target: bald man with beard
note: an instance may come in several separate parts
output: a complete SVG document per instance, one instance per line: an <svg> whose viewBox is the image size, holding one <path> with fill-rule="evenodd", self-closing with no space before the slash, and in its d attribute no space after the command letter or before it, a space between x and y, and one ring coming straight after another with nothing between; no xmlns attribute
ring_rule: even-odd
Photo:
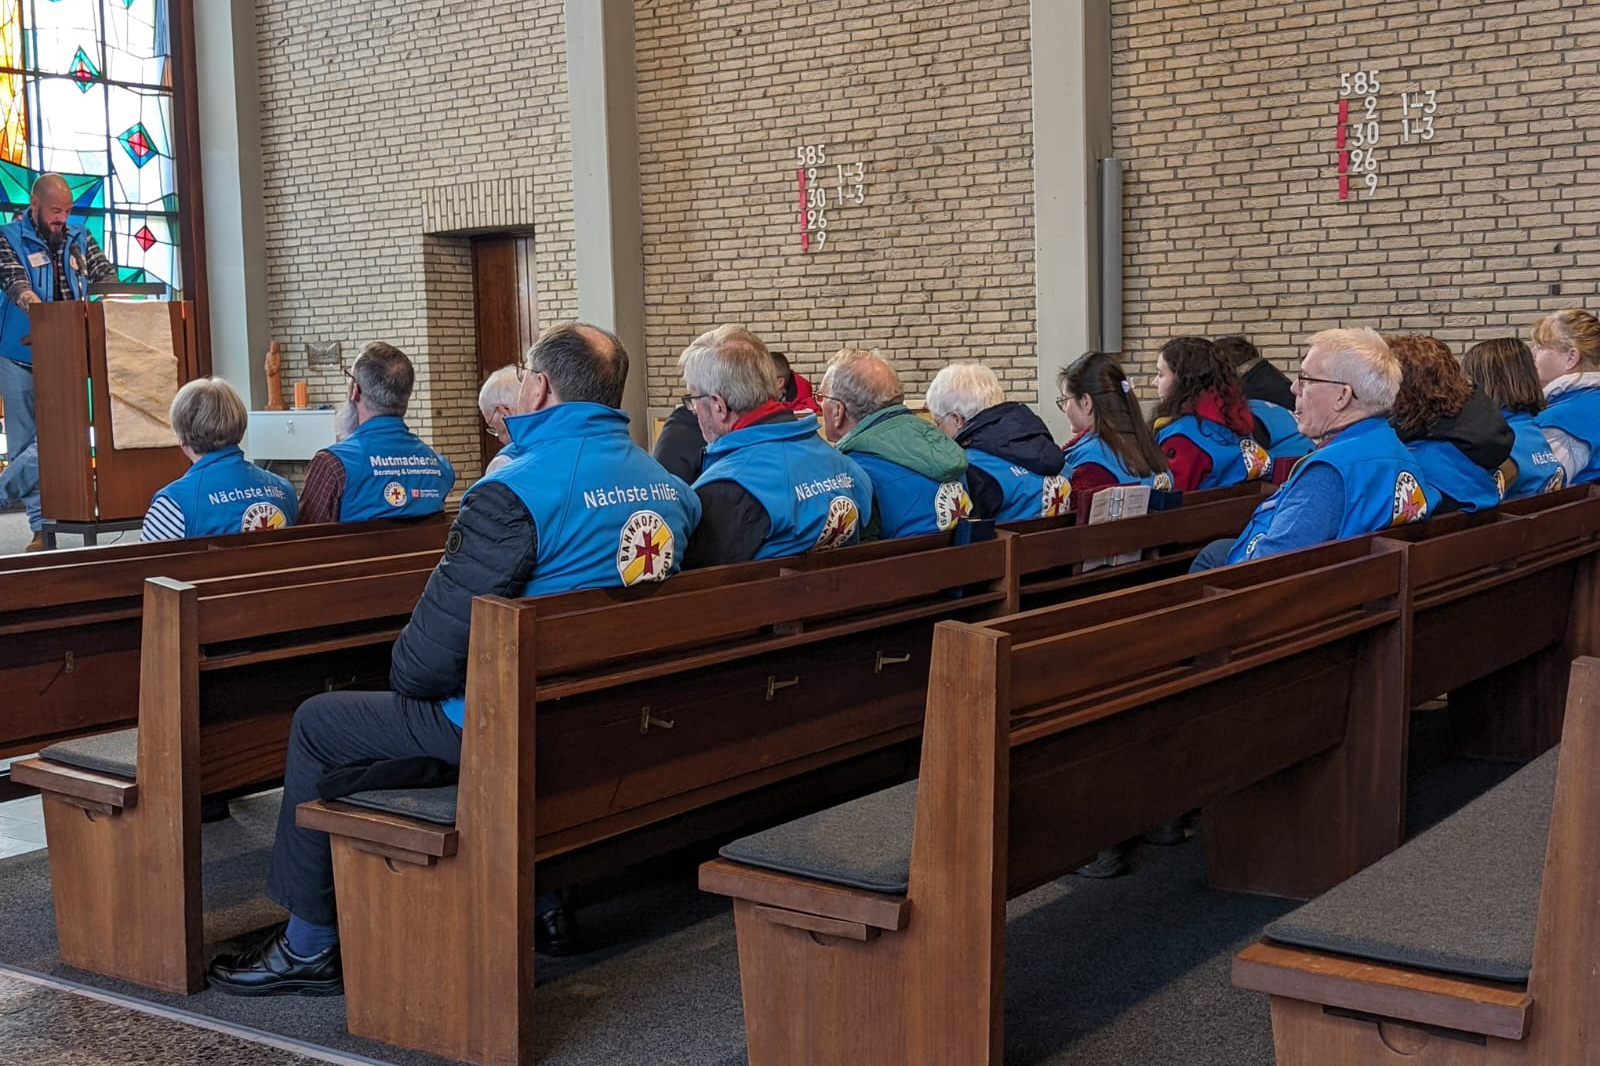
<svg viewBox="0 0 1600 1066"><path fill-rule="evenodd" d="M5 410L7 455L10 464L0 478L0 504L22 500L34 536L26 550L43 548L37 461L20 461L35 442L35 408L32 347L23 340L30 333L29 308L45 301L85 298L88 283L115 279L116 271L86 227L68 221L74 198L66 181L58 174L44 174L33 183L28 210L0 230L0 289L5 295L0 307L0 398Z"/></svg>

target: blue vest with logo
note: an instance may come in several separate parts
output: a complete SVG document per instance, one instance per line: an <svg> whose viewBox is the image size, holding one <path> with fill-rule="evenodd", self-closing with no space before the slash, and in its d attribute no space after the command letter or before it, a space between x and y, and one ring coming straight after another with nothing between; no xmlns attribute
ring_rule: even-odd
<svg viewBox="0 0 1600 1066"><path fill-rule="evenodd" d="M1313 441L1300 432L1292 411L1270 401L1251 398L1248 402L1253 414L1261 421L1270 439L1263 443L1273 458L1297 458L1311 452L1315 446Z"/></svg>
<svg viewBox="0 0 1600 1066"><path fill-rule="evenodd" d="M533 521L537 540L534 574L519 593L524 596L589 588L628 586L661 581L678 572L691 533L701 514L700 502L688 484L668 472L633 442L627 431L628 417L622 411L593 402L567 402L506 419L507 430L525 458L476 481L467 494L490 482L504 484L524 503ZM443 700L443 710L457 726L464 723L464 696Z"/></svg>
<svg viewBox="0 0 1600 1066"><path fill-rule="evenodd" d="M27 274L29 284L42 300L47 302L57 298L55 290L55 271L46 242L36 231L29 214L26 210L22 216L0 227L0 235L11 244ZM23 343L31 328L28 314L10 299L0 299L0 356L25 364L32 364L31 345ZM77 299L82 298L84 278L82 268L74 269L73 264L86 262L88 231L82 225L67 223L66 242L62 252L67 266L65 271L69 291L66 298ZM41 256L43 263L35 263Z"/></svg>
<svg viewBox="0 0 1600 1066"><path fill-rule="evenodd" d="M1104 467L1120 484L1143 484L1164 490L1171 490L1171 475L1164 471L1143 477L1132 474L1117 455L1093 430L1089 430L1068 443L1063 450L1065 461L1065 472L1071 477L1071 471L1079 465L1091 463Z"/></svg>
<svg viewBox="0 0 1600 1066"><path fill-rule="evenodd" d="M383 517L417 517L439 512L456 479L452 464L407 429L401 417L385 415L368 419L349 436L326 449L341 461L346 475L344 492L341 499L340 522Z"/></svg>
<svg viewBox="0 0 1600 1066"><path fill-rule="evenodd" d="M1507 498L1557 491L1565 486L1565 472L1533 414L1502 409L1502 414L1514 432L1512 457L1517 465L1517 479L1504 491Z"/></svg>
<svg viewBox="0 0 1600 1066"><path fill-rule="evenodd" d="M734 481L758 500L769 518L770 530L755 558L771 558L856 544L872 513L873 483L853 459L838 452L817 434L817 418L808 414L791 421L760 422L731 431L707 445L702 472L694 487L719 481Z"/></svg>
<svg viewBox="0 0 1600 1066"><path fill-rule="evenodd" d="M1345 500L1342 521L1336 539L1371 532L1424 519L1436 510L1439 496L1425 485L1419 460L1398 437L1385 418L1372 416L1346 427L1300 461L1277 492L1260 504L1226 558L1229 564L1254 558L1257 545L1270 528L1276 509L1307 469L1320 462L1333 466L1343 481Z"/></svg>
<svg viewBox="0 0 1600 1066"><path fill-rule="evenodd" d="M1271 458L1266 449L1249 436L1240 436L1223 424L1210 419L1202 419L1191 413L1179 416L1156 431L1155 437L1158 444L1176 435L1182 435L1192 441L1209 455L1212 461L1211 468L1205 477L1195 486L1195 490L1219 487L1270 477L1272 471Z"/></svg>
<svg viewBox="0 0 1600 1066"><path fill-rule="evenodd" d="M888 539L953 530L960 518L971 517L972 505L964 478L942 483L907 467L873 454L857 451L849 455L868 476L879 517L879 537Z"/></svg>
<svg viewBox="0 0 1600 1066"><path fill-rule="evenodd" d="M1600 387L1568 390L1550 399L1549 403L1535 418L1540 427L1558 429L1588 444L1590 448L1588 464L1571 479L1574 484L1600 480Z"/></svg>
<svg viewBox="0 0 1600 1066"><path fill-rule="evenodd" d="M1493 508L1501 502L1503 489L1499 476L1477 465L1456 446L1446 441L1420 439L1405 443L1421 465L1424 482L1428 488L1455 501L1463 512Z"/></svg>
<svg viewBox="0 0 1600 1066"><path fill-rule="evenodd" d="M981 516L998 521L1008 521L1060 515L1070 513L1070 488L1067 479L1060 475L1041 475L995 455L975 448L967 448L968 463L983 471L996 481L1003 494L1003 502L997 514Z"/></svg>
<svg viewBox="0 0 1600 1066"><path fill-rule="evenodd" d="M151 502L167 496L183 514L185 536L195 536L256 531L286 527L293 524L297 514L298 502L293 486L287 479L267 471L246 460L239 445L230 445L199 456L184 475L158 491Z"/></svg>

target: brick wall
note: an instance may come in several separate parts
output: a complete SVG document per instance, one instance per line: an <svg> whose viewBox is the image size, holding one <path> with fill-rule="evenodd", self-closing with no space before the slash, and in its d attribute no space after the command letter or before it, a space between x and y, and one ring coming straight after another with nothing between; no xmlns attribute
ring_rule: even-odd
<svg viewBox="0 0 1600 1066"><path fill-rule="evenodd" d="M1590 161L1600 144L1600 87L1587 58L1600 38L1600 7L1567 0L1490 0L1471 4L1423 0L1401 5L1357 0L1198 4L1171 0L1113 0L1114 146L1125 161L1125 355L1144 385L1161 341L1179 333L1247 332L1281 365L1296 366L1306 336L1329 325L1371 325L1385 331L1431 331L1459 350L1478 339L1526 332L1540 311L1594 303L1600 254L1600 169ZM1369 200L1360 182L1345 202L1338 199L1335 139L1341 70L1379 72L1378 190ZM1400 92L1438 90L1433 139L1402 144Z"/></svg>
<svg viewBox="0 0 1600 1066"><path fill-rule="evenodd" d="M745 323L810 376L842 345L878 346L896 362L909 392L920 393L936 370L952 358L981 358L1028 393L1035 375L1028 2L1024 0L965 0L923 5L884 0L792 6L772 0L661 0L636 6L637 69L650 405L665 406L682 390L674 360L694 335L723 322ZM818 253L800 252L796 145L825 143L829 240ZM838 162L865 164L865 204L835 205Z"/></svg>
<svg viewBox="0 0 1600 1066"><path fill-rule="evenodd" d="M532 229L537 238L539 300L542 313L551 320L575 314L570 159L562 1L544 0L467 5L437 0L410 0L375 6L358 0L262 0L257 4L270 326L285 351L284 382L309 378L313 403L342 401L345 387L339 370L309 371L303 344L342 341L346 365L367 340L386 339L411 354L419 376L407 421L455 462L465 485L478 471L477 371L474 350L469 230Z"/></svg>

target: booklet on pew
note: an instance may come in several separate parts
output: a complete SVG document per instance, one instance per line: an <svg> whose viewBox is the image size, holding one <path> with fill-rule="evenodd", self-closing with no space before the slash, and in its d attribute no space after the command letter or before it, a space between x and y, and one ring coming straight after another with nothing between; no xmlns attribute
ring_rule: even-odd
<svg viewBox="0 0 1600 1066"><path fill-rule="evenodd" d="M1095 524L1147 514L1149 508L1151 489L1146 485L1117 485L1099 489L1092 498L1088 524ZM1085 560L1082 565L1082 571L1086 572L1100 567L1124 565L1138 561L1142 553L1136 550L1115 556Z"/></svg>

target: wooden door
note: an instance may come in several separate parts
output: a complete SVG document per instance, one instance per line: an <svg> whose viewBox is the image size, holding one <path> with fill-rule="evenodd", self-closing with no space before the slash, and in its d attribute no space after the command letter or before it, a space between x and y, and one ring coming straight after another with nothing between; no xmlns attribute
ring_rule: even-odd
<svg viewBox="0 0 1600 1066"><path fill-rule="evenodd" d="M473 239L473 259L475 330L479 385L493 370L519 361L538 336L539 321L534 260L533 237L524 235L496 234ZM482 462L486 464L499 448L499 442L483 432L480 436ZM476 411L476 397L474 393L474 417L481 421Z"/></svg>

